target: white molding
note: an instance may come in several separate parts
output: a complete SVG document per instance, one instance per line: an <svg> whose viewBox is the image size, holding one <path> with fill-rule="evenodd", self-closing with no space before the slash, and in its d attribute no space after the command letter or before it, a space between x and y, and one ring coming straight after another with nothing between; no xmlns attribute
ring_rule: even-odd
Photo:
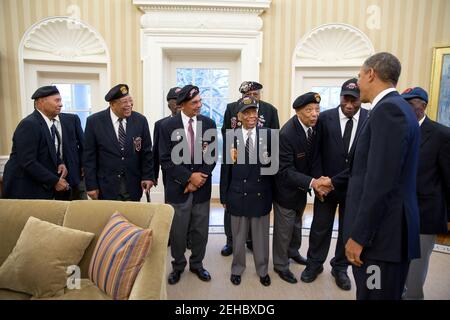
<svg viewBox="0 0 450 320"><path fill-rule="evenodd" d="M254 12L261 13L270 7L271 0L133 0L133 4L137 6L144 12L148 12L153 10L158 11L165 11L163 10L172 11L211 11L242 12Z"/></svg>
<svg viewBox="0 0 450 320"><path fill-rule="evenodd" d="M109 87L110 83L110 56L108 48L102 36L95 29L85 22L71 17L63 16L53 16L39 21L30 27L24 34L21 40L18 51L19 57L19 70L22 116L26 116L32 108L30 102L30 92L36 89L36 80L39 67L36 70L36 74L26 74L26 69L25 65L28 63L45 66L52 65L64 67L68 65L80 67L80 72L89 65L95 68L101 66L106 70L99 75L99 79L103 82L99 84L103 89Z"/></svg>

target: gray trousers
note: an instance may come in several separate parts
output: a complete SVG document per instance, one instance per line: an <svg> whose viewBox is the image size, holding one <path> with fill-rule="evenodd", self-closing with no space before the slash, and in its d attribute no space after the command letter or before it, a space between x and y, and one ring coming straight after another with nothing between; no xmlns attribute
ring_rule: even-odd
<svg viewBox="0 0 450 320"><path fill-rule="evenodd" d="M231 215L231 226L233 241L233 259L231 269L231 273L235 275L241 275L244 271L246 267L246 248L245 246L249 228L251 225L253 248L253 254L256 271L260 277L266 276L268 273L269 249L269 227L270 225L269 214L261 217L243 217Z"/></svg>
<svg viewBox="0 0 450 320"><path fill-rule="evenodd" d="M186 267L187 261L185 255L188 233L192 244L191 255L189 261L190 269L197 269L203 267L203 260L205 256L208 238L209 226L210 200L199 204L193 204L193 194L191 193L186 202L179 204L171 204L175 210L170 233L170 240L171 254L173 259L172 264L173 270L182 271Z"/></svg>
<svg viewBox="0 0 450 320"><path fill-rule="evenodd" d="M434 247L436 240L436 235L421 234L420 237L421 259L416 259L411 261L405 286L405 291L402 298L406 300L423 300L424 298L423 288L426 278L428 270L429 262L430 257Z"/></svg>
<svg viewBox="0 0 450 320"><path fill-rule="evenodd" d="M273 257L274 269L281 271L287 271L289 268L289 258L298 256L302 238L302 218L304 210L297 211L290 209L286 209L275 202L273 203L274 211L273 247Z"/></svg>

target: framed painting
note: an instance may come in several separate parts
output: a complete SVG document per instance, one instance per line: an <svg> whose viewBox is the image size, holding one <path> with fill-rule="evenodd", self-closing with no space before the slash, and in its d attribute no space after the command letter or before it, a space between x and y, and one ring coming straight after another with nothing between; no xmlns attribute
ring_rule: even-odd
<svg viewBox="0 0 450 320"><path fill-rule="evenodd" d="M430 118L442 124L450 127L450 47L441 47L433 49L433 58L430 97L428 115Z"/></svg>

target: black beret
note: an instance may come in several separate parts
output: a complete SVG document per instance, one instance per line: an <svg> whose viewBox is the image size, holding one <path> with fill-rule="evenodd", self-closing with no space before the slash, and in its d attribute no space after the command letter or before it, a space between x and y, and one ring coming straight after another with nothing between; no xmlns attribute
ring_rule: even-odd
<svg viewBox="0 0 450 320"><path fill-rule="evenodd" d="M119 84L110 89L110 90L105 96L105 100L108 102L118 99L128 95L129 93L129 89L128 85L124 84Z"/></svg>
<svg viewBox="0 0 450 320"><path fill-rule="evenodd" d="M32 96L31 99L36 99L49 96L55 95L60 93L56 86L44 86L37 89Z"/></svg>
<svg viewBox="0 0 450 320"><path fill-rule="evenodd" d="M254 97L249 97L247 96L245 97L244 97L238 101L239 112L243 112L248 109L253 108L257 108L258 106L256 99L252 98Z"/></svg>
<svg viewBox="0 0 450 320"><path fill-rule="evenodd" d="M177 105L181 105L183 102L188 101L189 101L199 94L199 88L196 86L190 85L186 85L178 92L177 101Z"/></svg>
<svg viewBox="0 0 450 320"><path fill-rule="evenodd" d="M167 101L171 100L172 99L177 99L178 93L180 92L181 88L179 87L174 87L170 89L167 95Z"/></svg>
<svg viewBox="0 0 450 320"><path fill-rule="evenodd" d="M293 104L293 108L296 109L301 108L311 103L320 103L321 99L320 95L317 93L313 92L309 92L297 97Z"/></svg>
<svg viewBox="0 0 450 320"><path fill-rule="evenodd" d="M345 82L344 83L342 86L340 95L342 96L349 95L359 99L360 96L360 90L357 84L357 80L356 77Z"/></svg>
<svg viewBox="0 0 450 320"><path fill-rule="evenodd" d="M263 87L260 83L252 81L244 81L241 85L239 89L240 92L244 94L250 91L254 91L262 89Z"/></svg>

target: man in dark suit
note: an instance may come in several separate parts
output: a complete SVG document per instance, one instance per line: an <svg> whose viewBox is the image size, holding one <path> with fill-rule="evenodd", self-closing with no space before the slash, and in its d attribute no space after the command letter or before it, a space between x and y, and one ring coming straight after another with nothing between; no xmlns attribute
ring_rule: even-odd
<svg viewBox="0 0 450 320"><path fill-rule="evenodd" d="M430 257L438 234L445 234L449 231L447 224L450 219L450 129L428 118L425 113L428 102L428 93L420 87L406 89L401 96L408 101L419 122L421 133L419 159L419 166L417 174L417 193L420 216L420 240L421 258L411 261L410 265L403 299L424 299L423 287L426 279Z"/></svg>
<svg viewBox="0 0 450 320"><path fill-rule="evenodd" d="M224 146L224 162L221 168L220 194L221 202L231 215L231 226L233 238L233 258L230 281L235 285L239 285L241 281L241 276L246 267L245 247L249 226L252 225L252 236L254 263L261 282L264 286L269 286L271 282L268 272L269 250L269 214L272 208L272 176L263 174L262 167L268 165L271 150L270 133L268 129L256 127L258 118L257 101L252 97L244 97L239 102L240 109L238 115L242 126L234 131L227 131L229 146ZM262 154L262 159L257 156ZM234 154L228 155L228 151Z"/></svg>
<svg viewBox="0 0 450 320"><path fill-rule="evenodd" d="M209 273L203 266L203 261L206 251L206 246L208 238L210 201L211 197L211 174L216 164L216 126L213 120L200 114L202 104L198 86L187 85L178 93L177 104L181 106L181 112L171 118L166 120L161 128L159 145L161 165L166 174L166 201L174 207L175 211L170 234L171 254L173 259L172 264L173 270L170 274L168 280L169 284L175 284L179 281L187 263L185 256L187 237L189 230L192 243L191 255L189 261L190 271L194 273L203 281L210 281L211 277Z"/></svg>
<svg viewBox="0 0 450 320"><path fill-rule="evenodd" d="M82 161L84 141L84 136L79 117L75 114L64 113L60 113L55 122L57 128L61 138L61 156L68 170L67 180L70 185L70 190L56 193L56 199L61 200L76 200L87 199L83 179L84 174L83 172Z"/></svg>
<svg viewBox="0 0 450 320"><path fill-rule="evenodd" d="M167 97L168 107L172 114L155 122L154 128L153 141L153 158L154 162L153 169L154 167L155 187L158 183L160 166L159 145L160 129L163 122L168 119L175 116L180 110L180 106L177 103L177 95L181 88L179 87L174 87L169 90ZM165 175L165 171L162 172L163 178L163 184L165 185L166 178Z"/></svg>
<svg viewBox="0 0 450 320"><path fill-rule="evenodd" d="M142 115L133 111L133 100L129 93L129 87L125 84L119 84L114 87L106 94L105 99L109 103L110 107L88 117L85 134L84 167L87 193L91 199L133 201L140 201L143 192L149 192L154 183L154 177L152 149L152 144L147 119Z"/></svg>
<svg viewBox="0 0 450 320"><path fill-rule="evenodd" d="M326 176L332 177L347 168L348 162L348 155L355 138L367 116L368 111L361 108L360 94L356 77L345 82L342 86L340 95L341 103L337 108L325 111L320 114L317 126L318 146L318 154L319 158L312 170L315 177ZM351 290L351 283L347 274L348 262L346 258L342 236L342 230L345 206L345 193L333 191L323 199L315 198L313 219L310 231L308 252L307 256L308 266L302 273L301 280L308 283L314 281L319 273L323 272L323 264L327 257L331 241L334 220L337 207L339 207L339 229L334 258L331 260L332 274L338 287L344 290Z"/></svg>
<svg viewBox="0 0 450 320"><path fill-rule="evenodd" d="M307 199L307 194L311 189L318 190L327 178L314 179L311 173L316 151L317 138L314 128L319 117L321 96L314 92L309 92L298 97L293 104L296 113L283 127L280 132L279 143L279 171L275 178L274 205L273 256L274 269L282 279L290 283L296 283L297 279L289 269L289 259L299 255L299 250L301 243L302 218Z"/></svg>
<svg viewBox="0 0 450 320"><path fill-rule="evenodd" d="M3 197L13 199L55 199L55 193L69 189L69 185L65 178L68 173L60 155L60 138L53 120L60 114L62 103L58 89L54 86L45 86L38 89L31 97L34 101L35 111L20 122L14 132L12 150L10 157L5 166L3 180L4 186Z"/></svg>
<svg viewBox="0 0 450 320"><path fill-rule="evenodd" d="M255 98L258 104L258 120L257 127L263 127L273 129L279 129L280 127L277 109L272 105L261 100L261 90L263 87L260 83L252 81L244 81L240 86L239 90L243 97L248 96ZM240 127L242 123L238 120L237 116L239 109L238 102L232 102L227 105L224 117L223 125L221 131L222 131L223 143L226 144L226 130L233 129ZM221 253L224 256L228 256L232 254L232 244L231 221L231 217L225 208L224 215L224 227L227 240L226 245L222 248ZM252 247L251 240L251 227L249 230L249 238L246 245L251 249Z"/></svg>
<svg viewBox="0 0 450 320"><path fill-rule="evenodd" d="M383 52L373 55L366 60L360 70L358 84L361 94L361 102L372 102L372 109L356 140L348 170L332 178L332 183L337 190L348 184L343 234L347 259L353 264L353 272L357 289L357 299L400 299L403 291L410 261L419 257L420 253L419 232L419 215L416 192L416 181L420 134L417 120L409 105L395 90L401 70L400 62L393 54Z"/></svg>

